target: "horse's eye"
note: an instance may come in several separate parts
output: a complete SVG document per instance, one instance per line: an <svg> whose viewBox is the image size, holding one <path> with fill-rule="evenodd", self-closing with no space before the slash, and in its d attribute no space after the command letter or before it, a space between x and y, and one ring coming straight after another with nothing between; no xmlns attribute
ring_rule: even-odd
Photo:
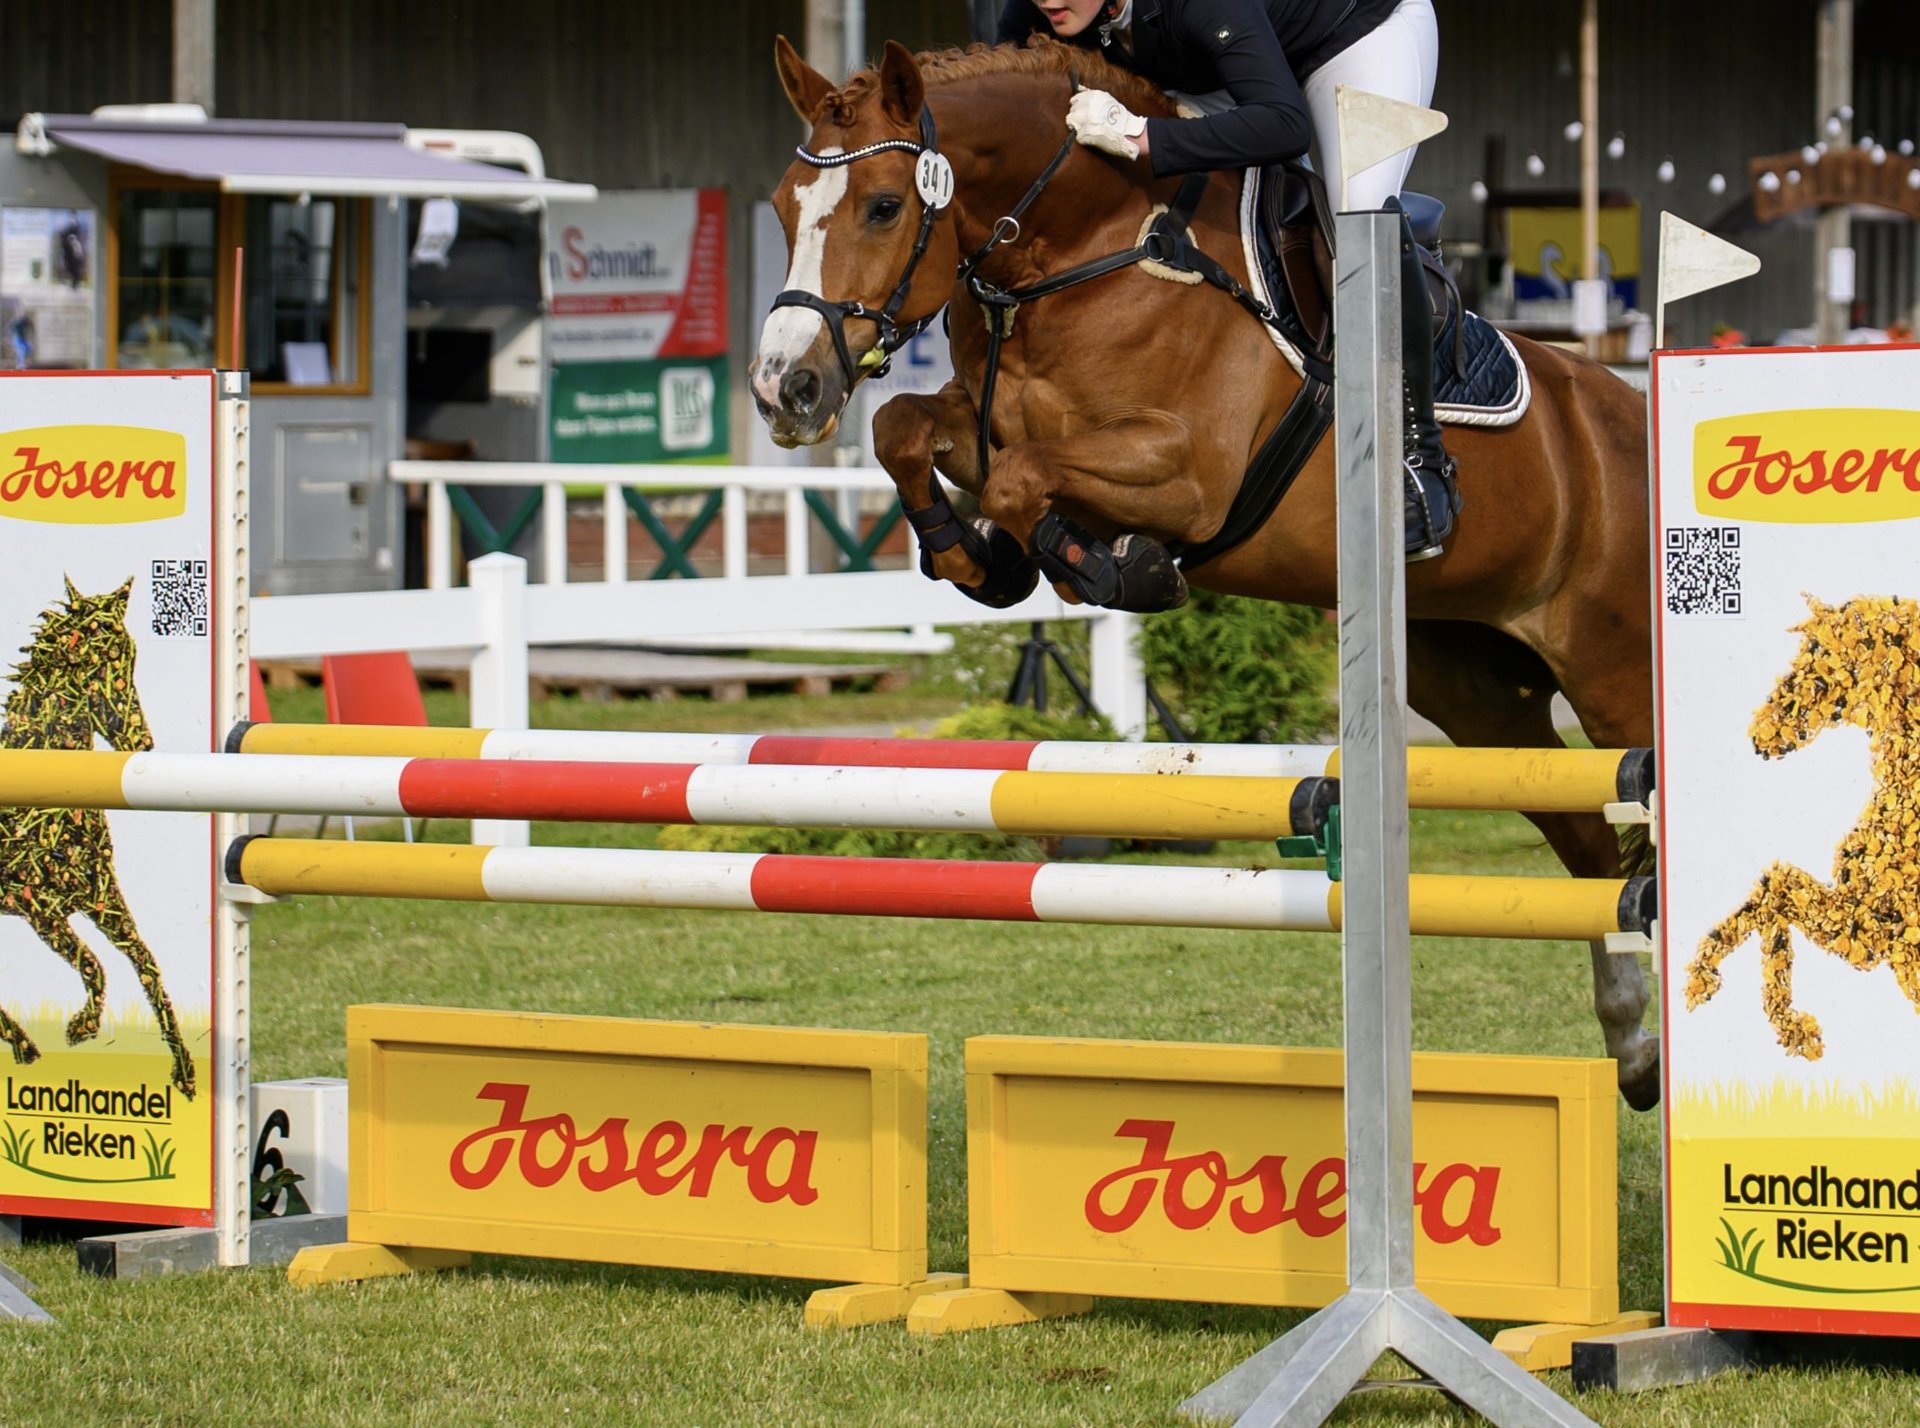
<svg viewBox="0 0 1920 1428"><path fill-rule="evenodd" d="M900 215L903 206L899 197L884 195L875 198L868 204L867 219L870 225L883 226L893 223Z"/></svg>

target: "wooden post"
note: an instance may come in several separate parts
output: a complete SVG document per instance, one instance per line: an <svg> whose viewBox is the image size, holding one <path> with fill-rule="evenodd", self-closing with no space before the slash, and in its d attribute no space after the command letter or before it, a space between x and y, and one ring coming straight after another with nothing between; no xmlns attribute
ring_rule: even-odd
<svg viewBox="0 0 1920 1428"><path fill-rule="evenodd" d="M210 115L215 111L215 28L216 0L173 0L172 99L177 102L201 104Z"/></svg>
<svg viewBox="0 0 1920 1428"><path fill-rule="evenodd" d="M1853 127L1850 120L1841 116L1837 135L1827 128L1828 118L1852 103L1853 0L1822 0L1818 21L1816 105L1816 130L1835 149L1853 143ZM1823 345L1842 342L1850 325L1850 300L1836 298L1829 292L1830 254L1837 249L1851 247L1850 214L1844 205L1822 210L1817 229L1814 275L1816 298L1816 341Z"/></svg>
<svg viewBox="0 0 1920 1428"><path fill-rule="evenodd" d="M842 0L806 0L805 56L807 63L837 85L847 77L844 49L844 14Z"/></svg>
<svg viewBox="0 0 1920 1428"><path fill-rule="evenodd" d="M1590 282L1599 278L1599 43L1598 0L1584 0L1581 28L1580 98L1581 142L1581 189L1583 262L1582 277ZM1588 334L1585 339L1586 353L1597 360L1601 352L1602 335Z"/></svg>

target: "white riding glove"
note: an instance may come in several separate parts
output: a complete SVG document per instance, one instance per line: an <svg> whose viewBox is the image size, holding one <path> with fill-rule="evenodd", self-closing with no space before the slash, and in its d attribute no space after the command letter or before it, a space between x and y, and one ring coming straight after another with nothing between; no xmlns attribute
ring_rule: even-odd
<svg viewBox="0 0 1920 1428"><path fill-rule="evenodd" d="M1130 111L1107 92L1096 89L1084 89L1073 95L1066 117L1066 124L1081 144L1129 160L1138 158L1140 148L1129 140L1145 132L1146 120Z"/></svg>

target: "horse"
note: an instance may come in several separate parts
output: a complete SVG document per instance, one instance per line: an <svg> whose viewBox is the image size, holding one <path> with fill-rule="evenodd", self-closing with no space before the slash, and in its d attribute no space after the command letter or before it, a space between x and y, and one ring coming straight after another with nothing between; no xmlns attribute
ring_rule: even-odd
<svg viewBox="0 0 1920 1428"><path fill-rule="evenodd" d="M1745 902L1705 935L1689 968L1684 1001L1690 1011L1710 1000L1722 986L1721 963L1752 936L1761 942L1762 1006L1786 1054L1817 1061L1825 1050L1818 1019L1792 1007L1792 930L1798 926L1813 943L1863 972L1886 963L1904 995L1920 1010L1920 878L1911 857L1911 831L1920 784L1920 745L1915 742L1915 701L1920 699L1920 603L1891 597L1860 597L1832 607L1809 597L1810 619L1795 628L1803 642L1790 668L1754 715L1749 731L1756 754L1771 760L1792 753L1828 728L1852 723L1868 731L1874 788L1863 815L1837 846L1831 886L1790 864L1776 862L1762 872Z"/></svg>
<svg viewBox="0 0 1920 1428"><path fill-rule="evenodd" d="M1144 116L1175 112L1161 90L1088 52L1051 42L914 55L890 41L879 66L834 87L779 38L775 70L811 136L773 195L791 250L788 287L767 319L750 376L756 404L776 443L803 446L831 436L854 385L945 308L956 378L937 394L896 396L873 417L874 450L923 540L923 570L990 604L1012 604L1034 586L1034 555L1049 522L1068 521L1067 555L1094 549L1166 606L1185 596L1166 545L1205 542L1220 530L1249 461L1303 384L1231 287L1249 282L1239 235L1240 176L1212 174L1184 226L1222 271L1217 280L1166 281L1134 264L1011 310L980 295L1019 293L1080 264L1140 245L1159 210L1181 200L1179 183L1065 140L1064 112L1076 83L1105 89ZM1466 509L1443 555L1407 571L1408 703L1460 745L1558 747L1551 697L1563 691L1595 745L1626 748L1653 742L1645 401L1597 362L1514 337L1533 390L1526 417L1507 429L1451 428ZM1239 544L1184 571L1208 590L1333 609L1337 599L1333 443L1321 441L1275 513ZM1627 1102L1645 1110L1659 1098L1658 1043L1641 1025L1648 995L1637 959L1592 948L1596 1011ZM1618 877L1627 855L1599 816L1539 815L1532 820L1574 875ZM933 474L977 498L980 519L957 521ZM1088 586L1046 566L1063 598L1077 602Z"/></svg>
<svg viewBox="0 0 1920 1428"><path fill-rule="evenodd" d="M172 1058L171 1080L187 1098L195 1093L195 1071L153 953L143 941L114 873L112 843L105 814L98 810L0 808L0 914L22 918L45 944L75 969L85 989L85 1005L65 1025L67 1043L74 1046L99 1034L106 978L98 958L69 925L75 914L88 920L132 963ZM119 751L149 751L155 743L134 684L135 646L124 625L132 579L105 595L82 595L68 578L65 605L45 609L24 652L29 657L11 670L15 684L5 703L0 749L87 750L97 737ZM0 1006L0 1039L11 1047L16 1063L31 1064L41 1053L24 1029Z"/></svg>

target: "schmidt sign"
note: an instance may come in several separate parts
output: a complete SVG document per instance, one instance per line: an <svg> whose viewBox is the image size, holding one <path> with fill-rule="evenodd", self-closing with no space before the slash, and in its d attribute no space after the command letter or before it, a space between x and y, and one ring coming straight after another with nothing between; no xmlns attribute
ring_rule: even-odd
<svg viewBox="0 0 1920 1428"><path fill-rule="evenodd" d="M726 217L724 193L718 190L605 193L591 205L552 205L548 265L551 293L550 446L558 461L644 461L727 454L725 421L727 373Z"/></svg>

